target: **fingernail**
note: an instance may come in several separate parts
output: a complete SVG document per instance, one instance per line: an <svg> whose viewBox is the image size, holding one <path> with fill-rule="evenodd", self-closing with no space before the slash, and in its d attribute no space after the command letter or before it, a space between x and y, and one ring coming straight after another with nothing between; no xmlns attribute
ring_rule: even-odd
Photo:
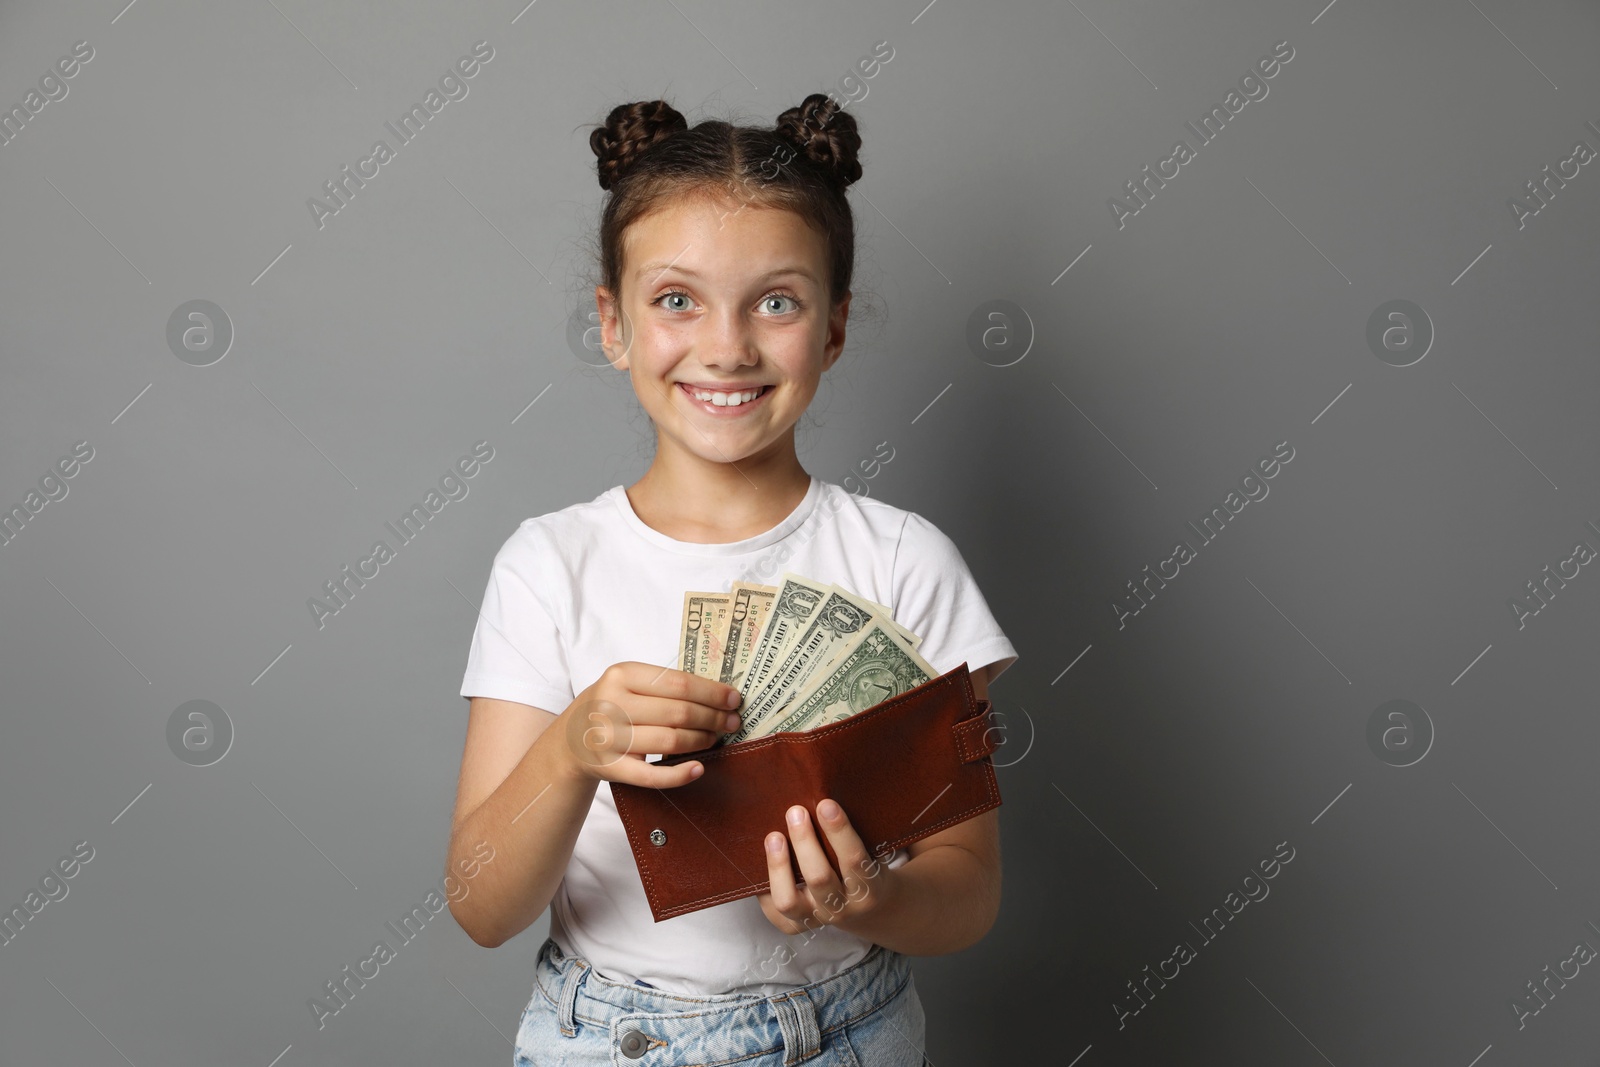
<svg viewBox="0 0 1600 1067"><path fill-rule="evenodd" d="M804 809L798 808L789 810L788 817L789 822L797 827L802 825L806 816Z"/></svg>
<svg viewBox="0 0 1600 1067"><path fill-rule="evenodd" d="M766 840L766 847L771 852L776 853L782 850L783 846L783 839L781 834L774 833L769 835Z"/></svg>
<svg viewBox="0 0 1600 1067"><path fill-rule="evenodd" d="M818 814L823 818L831 821L839 817L842 812L838 804L830 799L822 801L818 806Z"/></svg>
<svg viewBox="0 0 1600 1067"><path fill-rule="evenodd" d="M737 714L729 714L726 718L726 731L735 731L739 729L742 724L741 717Z"/></svg>
<svg viewBox="0 0 1600 1067"><path fill-rule="evenodd" d="M726 699L725 703L728 708L736 708L741 700L741 693L737 690L731 690Z"/></svg>

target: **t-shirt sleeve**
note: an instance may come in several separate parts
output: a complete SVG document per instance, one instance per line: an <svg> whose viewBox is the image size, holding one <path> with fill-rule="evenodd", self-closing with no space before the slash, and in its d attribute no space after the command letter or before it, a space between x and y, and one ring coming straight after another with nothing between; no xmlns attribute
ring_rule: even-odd
<svg viewBox="0 0 1600 1067"><path fill-rule="evenodd" d="M554 617L534 587L542 575L551 575L558 561L542 556L522 529L500 549L494 560L470 646L460 694L464 697L483 696L524 703L559 715L574 698L564 646Z"/></svg>
<svg viewBox="0 0 1600 1067"><path fill-rule="evenodd" d="M922 638L917 652L942 675L965 661L972 672L991 664L990 683L1019 658L1017 652L993 616L982 593L954 542L927 519L909 511L899 538L891 580L895 620Z"/></svg>

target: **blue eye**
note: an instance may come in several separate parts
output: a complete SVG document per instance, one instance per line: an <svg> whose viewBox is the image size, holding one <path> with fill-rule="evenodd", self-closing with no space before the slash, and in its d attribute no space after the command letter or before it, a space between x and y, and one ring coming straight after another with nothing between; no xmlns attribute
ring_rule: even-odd
<svg viewBox="0 0 1600 1067"><path fill-rule="evenodd" d="M692 299L688 293L680 290L668 290L650 302L652 306L663 306L670 310L679 311L689 310L692 306ZM806 305L797 297L784 293L771 293L763 299L763 305L768 305L773 301L788 301L793 307L772 309L769 305L767 309L771 315L784 315L803 309ZM669 304L667 301L678 297L687 303L683 305Z"/></svg>

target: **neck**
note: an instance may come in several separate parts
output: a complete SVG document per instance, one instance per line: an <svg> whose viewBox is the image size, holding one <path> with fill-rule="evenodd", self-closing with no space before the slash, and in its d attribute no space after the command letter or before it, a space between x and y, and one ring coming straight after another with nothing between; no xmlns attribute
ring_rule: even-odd
<svg viewBox="0 0 1600 1067"><path fill-rule="evenodd" d="M657 455L641 479L625 491L635 512L648 526L678 540L694 543L726 543L751 537L772 528L794 511L810 487L810 477L797 459L792 432L766 452L740 459L737 463L711 461L672 447L668 441L658 438Z"/></svg>

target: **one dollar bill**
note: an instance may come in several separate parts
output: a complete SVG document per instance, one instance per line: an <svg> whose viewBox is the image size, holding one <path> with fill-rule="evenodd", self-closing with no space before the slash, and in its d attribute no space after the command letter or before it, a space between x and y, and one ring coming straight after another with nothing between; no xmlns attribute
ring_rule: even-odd
<svg viewBox="0 0 1600 1067"><path fill-rule="evenodd" d="M789 646L806 628L817 610L828 598L828 588L825 584L812 582L799 576L785 573L771 612L757 641L757 648L740 690L747 699L761 692L774 672L781 664Z"/></svg>
<svg viewBox="0 0 1600 1067"><path fill-rule="evenodd" d="M874 620L855 643L832 664L826 675L809 688L809 692L781 712L758 723L751 736L758 737L781 731L803 731L851 716L936 677L936 671L889 625Z"/></svg>
<svg viewBox="0 0 1600 1067"><path fill-rule="evenodd" d="M750 701L749 717L758 722L779 711L803 691L812 672L857 637L873 619L872 614L836 591L832 591L826 601L813 615L810 625L789 647L783 662L771 676L766 687Z"/></svg>

